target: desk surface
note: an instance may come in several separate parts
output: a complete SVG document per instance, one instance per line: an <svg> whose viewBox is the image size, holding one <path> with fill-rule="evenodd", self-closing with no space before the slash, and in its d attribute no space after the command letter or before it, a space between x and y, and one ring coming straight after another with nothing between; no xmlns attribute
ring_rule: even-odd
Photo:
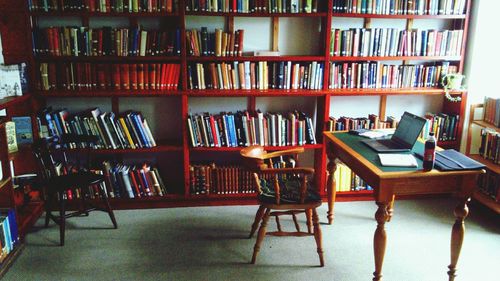
<svg viewBox="0 0 500 281"><path fill-rule="evenodd" d="M327 143L334 146L332 150L335 154L335 156L339 158L364 179L370 183L370 177L385 178L399 178L403 177L407 178L426 177L474 174L479 174L481 171L467 170L442 172L437 170L427 171L423 171L422 164L422 160L417 157L418 168L408 167L387 167L381 166L378 153L361 142L365 138L344 132L325 132L324 134L329 141ZM408 154L417 152L422 154L424 149L424 143L417 141L411 152L407 152ZM370 184L376 184L374 181ZM369 173L371 176L366 175Z"/></svg>

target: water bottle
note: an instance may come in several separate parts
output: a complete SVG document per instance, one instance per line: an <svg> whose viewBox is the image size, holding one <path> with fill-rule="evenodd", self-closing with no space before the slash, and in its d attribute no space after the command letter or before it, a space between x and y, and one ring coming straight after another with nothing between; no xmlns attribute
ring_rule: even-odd
<svg viewBox="0 0 500 281"><path fill-rule="evenodd" d="M436 139L433 132L430 132L428 137L425 143L425 147L423 161L423 170L425 171L429 171L433 169L435 158Z"/></svg>

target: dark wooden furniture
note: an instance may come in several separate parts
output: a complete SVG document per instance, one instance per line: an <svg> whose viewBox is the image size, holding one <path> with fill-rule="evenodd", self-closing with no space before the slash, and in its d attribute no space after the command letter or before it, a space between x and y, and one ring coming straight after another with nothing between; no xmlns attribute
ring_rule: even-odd
<svg viewBox="0 0 500 281"><path fill-rule="evenodd" d="M467 204L473 193L478 175L485 172L484 170L469 170L441 172L435 169L426 173L422 169L422 161L418 160L419 168L405 168L381 167L378 163L377 153L364 146L360 141L362 137L351 135L345 132L334 133L324 132L325 140L329 160L328 169L328 219L331 224L333 220L333 206L335 199L335 180L333 176L336 169L335 159L339 159L346 164L357 174L367 182L374 190L374 198L378 208L375 214L377 226L374 236L374 246L375 264L374 281L382 280L382 268L386 247L387 235L385 229L385 223L389 221L393 214L393 205L395 196L404 195L454 193L459 198L459 202L454 211L456 220L452 229L451 242L451 260L448 273L450 281L455 279L456 268L464 236L464 221L468 214ZM413 150L423 152L423 144L418 141Z"/></svg>
<svg viewBox="0 0 500 281"><path fill-rule="evenodd" d="M500 129L492 124L487 122L482 119L476 119L475 114L476 110L484 108L483 104L473 104L470 109L469 118L467 138L466 149L466 154L470 157L479 162L487 166L487 175L484 177L500 178L500 165L495 163L491 160L485 158L478 154L471 152L472 138L472 127L475 126L482 128L488 128L497 132L500 133ZM473 197L476 200L496 213L500 215L500 202L494 199L500 198L500 189L497 190L496 198L492 198L491 195L487 195L479 189L474 192ZM500 183L500 182L496 182L497 187Z"/></svg>
<svg viewBox="0 0 500 281"><path fill-rule="evenodd" d="M77 161L76 166L67 162L67 157L64 149L71 143L84 143L89 146L93 145L97 142L97 138L93 136L84 136L62 135L60 140L56 138L44 139L38 139L33 146L33 151L39 163L39 181L37 184L42 190L46 197L45 206L46 215L45 220L45 227L49 226L50 218L60 227L60 245L63 246L65 239L65 222L67 218L83 215L89 215L90 211L98 210L107 212L116 230L117 224L113 211L110 206L104 187L104 176L91 172L88 168L90 165L90 158L83 162ZM79 197L81 203L78 210L66 214L66 203L70 192L74 197ZM90 203L88 199L91 186L95 186L101 197L104 208L96 206ZM52 212L57 210L59 214L55 216Z"/></svg>
<svg viewBox="0 0 500 281"><path fill-rule="evenodd" d="M247 168L253 172L254 181L258 191L259 208L256 214L249 237L250 239L257 229L260 221L260 226L257 239L255 245L251 263L254 264L261 245L265 235L284 236L314 236L320 261L320 266L324 266L322 243L322 236L316 209L322 202L318 194L315 198L308 188L308 179L314 175L314 169L308 168L284 167L286 168L274 167L273 158L277 158L289 155L295 155L304 151L304 148L299 148L277 151L269 153L261 146L252 146L242 149L240 153ZM280 215L292 215L296 229L296 232L286 232L282 230L279 221ZM300 212L305 212L307 219L308 232L301 232L295 215ZM298 184L295 186L298 190L283 190L282 180L296 180ZM272 232L266 232L267 226L270 216L274 216L276 220L278 231ZM266 194L261 183L266 182L273 187L274 194ZM286 192L298 195L294 198L288 197L285 202ZM268 175L267 180L263 179L263 175ZM311 223L314 229L311 234Z"/></svg>

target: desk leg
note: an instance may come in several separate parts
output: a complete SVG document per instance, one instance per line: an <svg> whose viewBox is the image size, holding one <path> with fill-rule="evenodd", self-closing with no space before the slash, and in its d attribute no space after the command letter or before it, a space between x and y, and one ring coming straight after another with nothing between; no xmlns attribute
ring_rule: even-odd
<svg viewBox="0 0 500 281"><path fill-rule="evenodd" d="M385 253L387 237L385 229L385 224L388 220L389 216L388 209L388 202L376 202L378 209L375 214L375 218L377 222L377 226L376 230L374 234L374 247L375 269L373 281L377 281L382 280L382 269L383 261Z"/></svg>
<svg viewBox="0 0 500 281"><path fill-rule="evenodd" d="M454 224L452 229L451 240L451 262L448 267L449 269L448 273L449 277L449 281L454 281L456 276L456 267L459 257L461 250L464 237L465 229L464 221L467 216L469 212L467 205L467 203L471 198L467 198L465 199L461 199L460 203L455 207L454 213L456 220Z"/></svg>
<svg viewBox="0 0 500 281"><path fill-rule="evenodd" d="M327 168L328 175L327 184L328 209L327 216L329 225L333 223L334 213L334 204L336 196L336 183L334 175L337 168L336 162L335 161L335 157L332 150L334 148L330 147L327 147L327 153L329 161Z"/></svg>

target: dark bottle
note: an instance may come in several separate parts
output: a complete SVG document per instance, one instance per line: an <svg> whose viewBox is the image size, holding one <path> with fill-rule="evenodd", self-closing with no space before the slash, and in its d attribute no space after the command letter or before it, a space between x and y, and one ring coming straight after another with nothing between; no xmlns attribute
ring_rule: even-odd
<svg viewBox="0 0 500 281"><path fill-rule="evenodd" d="M433 169L435 158L436 139L433 132L430 132L428 137L425 143L425 147L423 161L423 170L425 171L429 171Z"/></svg>

